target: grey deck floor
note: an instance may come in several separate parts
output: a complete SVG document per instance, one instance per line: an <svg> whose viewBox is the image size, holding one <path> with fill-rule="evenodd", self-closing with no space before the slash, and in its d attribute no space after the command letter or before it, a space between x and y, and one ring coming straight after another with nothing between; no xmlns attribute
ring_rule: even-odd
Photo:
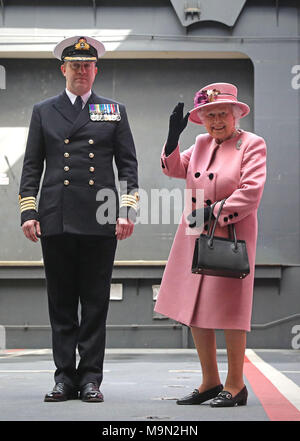
<svg viewBox="0 0 300 441"><path fill-rule="evenodd" d="M166 422L177 423L186 421L199 423L205 421L270 421L269 416L245 375L245 381L249 394L247 405L228 409L219 409L211 408L208 402L198 406L178 406L175 400L187 394L197 387L201 381L200 365L195 350L141 350L107 349L104 367L104 378L101 388L105 398L105 403L84 403L79 400L72 400L60 403L44 403L43 398L45 393L52 389L54 368L51 351L47 350L30 350L0 351L0 421L95 421L110 422L131 421ZM255 350L254 352L266 363L290 381L297 391L300 385L300 350ZM218 350L218 364L222 381L225 382L227 367L226 351Z"/></svg>

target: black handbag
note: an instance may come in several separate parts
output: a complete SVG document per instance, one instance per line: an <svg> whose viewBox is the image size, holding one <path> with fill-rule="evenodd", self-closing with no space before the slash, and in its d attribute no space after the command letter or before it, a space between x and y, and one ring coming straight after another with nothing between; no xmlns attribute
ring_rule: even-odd
<svg viewBox="0 0 300 441"><path fill-rule="evenodd" d="M228 225L229 238L219 237L214 236L215 229L223 206L226 198L221 203L217 216L212 223L212 215L213 209L217 202L212 205L209 218L207 234L202 234L196 239L195 244L192 266L192 273L198 274L244 279L250 272L246 243L244 240L237 240L234 224Z"/></svg>

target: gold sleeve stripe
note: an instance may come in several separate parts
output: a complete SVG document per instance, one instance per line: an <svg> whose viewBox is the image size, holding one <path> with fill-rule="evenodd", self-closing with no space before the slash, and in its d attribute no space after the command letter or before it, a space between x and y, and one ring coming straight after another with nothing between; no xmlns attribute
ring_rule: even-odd
<svg viewBox="0 0 300 441"><path fill-rule="evenodd" d="M133 199L121 198L121 203L132 203L136 204L138 203L137 201Z"/></svg>
<svg viewBox="0 0 300 441"><path fill-rule="evenodd" d="M36 203L33 201L29 202L21 204L20 203L20 208L26 207L28 206L32 206L36 207Z"/></svg>
<svg viewBox="0 0 300 441"><path fill-rule="evenodd" d="M139 195L137 192L133 194L124 194L120 197L128 197L136 199L134 200L139 200Z"/></svg>
<svg viewBox="0 0 300 441"><path fill-rule="evenodd" d="M26 204L35 204L36 203L35 200L27 200L29 201L24 201L20 202L20 204L18 205L22 206Z"/></svg>
<svg viewBox="0 0 300 441"><path fill-rule="evenodd" d="M121 200L131 200L137 202L139 199L139 195L136 193L135 195L125 194L124 193L121 197Z"/></svg>
<svg viewBox="0 0 300 441"><path fill-rule="evenodd" d="M36 198L34 197L25 197L23 198L19 198L19 202L21 203L26 201L31 200L35 201Z"/></svg>
<svg viewBox="0 0 300 441"><path fill-rule="evenodd" d="M121 197L121 207L131 207L135 209L137 212L138 207L138 203L139 197L138 193L133 194L135 195L127 194L123 194Z"/></svg>
<svg viewBox="0 0 300 441"><path fill-rule="evenodd" d="M22 204L20 204L20 208L26 207L29 206L36 206L36 205L35 201L30 201L26 202Z"/></svg>
<svg viewBox="0 0 300 441"><path fill-rule="evenodd" d="M137 201L133 199L125 198L121 198L121 202L129 202L137 204Z"/></svg>
<svg viewBox="0 0 300 441"><path fill-rule="evenodd" d="M19 196L19 202L21 214L24 211L29 210L33 210L37 211L36 202L36 198L34 197L27 197L21 198L23 197Z"/></svg>
<svg viewBox="0 0 300 441"><path fill-rule="evenodd" d="M21 213L28 210L32 210L37 211L35 207L33 205L32 207L28 206L28 207L21 208L20 211Z"/></svg>
<svg viewBox="0 0 300 441"><path fill-rule="evenodd" d="M128 202L129 203L123 203L122 202L121 207L127 206L131 206L136 209L137 209L138 205L136 203L132 203Z"/></svg>
<svg viewBox="0 0 300 441"><path fill-rule="evenodd" d="M123 194L121 197L121 199L126 198L126 199L130 199L136 201L137 201L140 199L136 196L135 196L128 194Z"/></svg>
<svg viewBox="0 0 300 441"><path fill-rule="evenodd" d="M136 203L138 202L134 199L130 198L121 198L121 202L124 203L130 202L135 203Z"/></svg>
<svg viewBox="0 0 300 441"><path fill-rule="evenodd" d="M28 202L20 203L20 208L21 208L28 205L32 205L36 206L36 202L34 201L26 201Z"/></svg>

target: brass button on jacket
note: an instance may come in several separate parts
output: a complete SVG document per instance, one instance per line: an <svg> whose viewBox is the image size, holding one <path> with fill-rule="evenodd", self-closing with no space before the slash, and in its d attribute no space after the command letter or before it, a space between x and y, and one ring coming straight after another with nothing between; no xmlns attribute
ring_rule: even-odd
<svg viewBox="0 0 300 441"><path fill-rule="evenodd" d="M94 153L90 152L92 153L89 153L89 156L90 158L94 158Z"/></svg>
<svg viewBox="0 0 300 441"><path fill-rule="evenodd" d="M69 169L69 166L65 166L64 169L64 171L69 171L70 167Z"/></svg>
<svg viewBox="0 0 300 441"><path fill-rule="evenodd" d="M89 180L89 184L90 186L94 185L94 180Z"/></svg>
<svg viewBox="0 0 300 441"><path fill-rule="evenodd" d="M71 141L69 139L65 139L64 142L66 144L67 144Z"/></svg>
<svg viewBox="0 0 300 441"><path fill-rule="evenodd" d="M64 180L64 185L67 186L69 185L69 181L68 180Z"/></svg>
<svg viewBox="0 0 300 441"><path fill-rule="evenodd" d="M65 152L64 155L65 158L68 158L70 156L68 152Z"/></svg>
<svg viewBox="0 0 300 441"><path fill-rule="evenodd" d="M88 144L94 144L94 140L92 139L91 138L88 142L90 143Z"/></svg>
<svg viewBox="0 0 300 441"><path fill-rule="evenodd" d="M90 167L89 170L90 172L94 172L95 170L95 168L94 167Z"/></svg>

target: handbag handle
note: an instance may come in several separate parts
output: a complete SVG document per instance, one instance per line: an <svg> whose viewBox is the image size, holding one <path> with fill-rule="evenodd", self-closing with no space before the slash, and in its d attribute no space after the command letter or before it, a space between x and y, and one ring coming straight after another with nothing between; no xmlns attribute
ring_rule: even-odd
<svg viewBox="0 0 300 441"><path fill-rule="evenodd" d="M211 227L213 212L214 208L218 202L219 201L214 202L210 207L211 208L209 213L208 226L207 234L208 236L211 228Z"/></svg>
<svg viewBox="0 0 300 441"><path fill-rule="evenodd" d="M210 236L213 236L216 226L218 220L221 213L222 208L226 200L227 199L223 199L221 202L218 212L217 216L213 222L212 232L211 232ZM213 212L214 208L218 202L217 200L216 202L211 205L211 209L209 214L208 233L207 232L208 236L211 229L211 227Z"/></svg>
<svg viewBox="0 0 300 441"><path fill-rule="evenodd" d="M215 202L211 207L209 218L208 231L207 235L209 236L208 243L208 245L211 249L213 246L213 239L218 220L220 216L223 206L227 198L226 198L221 201L217 216L214 221L212 229L211 230L212 214L213 210L218 201ZM237 246L237 238L235 228L233 224L229 225L228 226L229 237L233 236L234 246L234 251L237 251L238 247Z"/></svg>

